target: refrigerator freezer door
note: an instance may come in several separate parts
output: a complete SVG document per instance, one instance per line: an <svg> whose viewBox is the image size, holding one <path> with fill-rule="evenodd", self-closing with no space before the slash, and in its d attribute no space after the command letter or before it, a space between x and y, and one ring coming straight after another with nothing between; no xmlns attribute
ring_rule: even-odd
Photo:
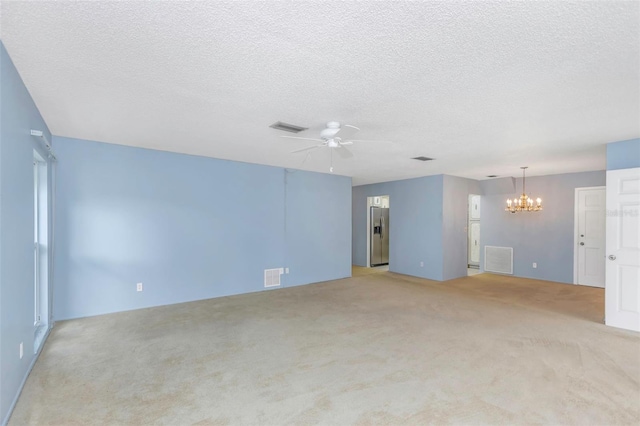
<svg viewBox="0 0 640 426"><path fill-rule="evenodd" d="M382 208L381 211L382 234L381 245L381 264L389 264L389 208Z"/></svg>
<svg viewBox="0 0 640 426"><path fill-rule="evenodd" d="M381 264L382 246L382 241L381 237L382 233L381 218L381 209L376 207L371 207L370 214L370 265L375 266Z"/></svg>

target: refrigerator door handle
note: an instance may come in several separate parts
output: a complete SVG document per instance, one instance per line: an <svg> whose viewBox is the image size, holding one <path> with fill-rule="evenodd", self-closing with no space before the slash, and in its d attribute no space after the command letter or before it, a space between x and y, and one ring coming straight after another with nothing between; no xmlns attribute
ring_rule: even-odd
<svg viewBox="0 0 640 426"><path fill-rule="evenodd" d="M381 216L380 220L381 222L381 227L380 238L383 239L384 237L384 216Z"/></svg>

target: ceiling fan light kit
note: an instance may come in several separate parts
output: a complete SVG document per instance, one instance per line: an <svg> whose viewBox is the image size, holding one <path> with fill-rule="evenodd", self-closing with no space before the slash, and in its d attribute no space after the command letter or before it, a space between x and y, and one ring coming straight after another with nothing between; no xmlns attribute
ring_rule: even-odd
<svg viewBox="0 0 640 426"><path fill-rule="evenodd" d="M508 199L506 200L507 206L504 210L511 213L524 212L533 212L542 210L542 198L536 198L534 205L534 198L527 195L525 191L525 171L528 167L525 166L520 168L523 170L523 190L522 194L520 198Z"/></svg>

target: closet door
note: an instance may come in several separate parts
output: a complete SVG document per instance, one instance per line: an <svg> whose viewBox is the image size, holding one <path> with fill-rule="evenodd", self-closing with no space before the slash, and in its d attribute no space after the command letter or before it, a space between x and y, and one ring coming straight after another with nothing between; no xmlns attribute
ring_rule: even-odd
<svg viewBox="0 0 640 426"><path fill-rule="evenodd" d="M475 264L479 265L480 257L480 246L479 242L480 236L480 221L474 221L470 223L469 240L468 244L469 250L469 264Z"/></svg>
<svg viewBox="0 0 640 426"><path fill-rule="evenodd" d="M470 220L479 220L480 218L480 196L478 195L473 195L475 196L471 196L469 216Z"/></svg>

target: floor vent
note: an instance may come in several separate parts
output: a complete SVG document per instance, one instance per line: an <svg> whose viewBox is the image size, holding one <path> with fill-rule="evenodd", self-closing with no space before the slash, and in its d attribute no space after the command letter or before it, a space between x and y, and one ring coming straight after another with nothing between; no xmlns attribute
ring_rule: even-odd
<svg viewBox="0 0 640 426"><path fill-rule="evenodd" d="M513 274L513 248L509 247L505 247L485 246L485 252L484 261L485 259L484 271L503 274Z"/></svg>
<svg viewBox="0 0 640 426"><path fill-rule="evenodd" d="M272 287L276 287L281 285L280 277L283 272L283 268L279 268L275 269L268 269L264 270L264 288Z"/></svg>

